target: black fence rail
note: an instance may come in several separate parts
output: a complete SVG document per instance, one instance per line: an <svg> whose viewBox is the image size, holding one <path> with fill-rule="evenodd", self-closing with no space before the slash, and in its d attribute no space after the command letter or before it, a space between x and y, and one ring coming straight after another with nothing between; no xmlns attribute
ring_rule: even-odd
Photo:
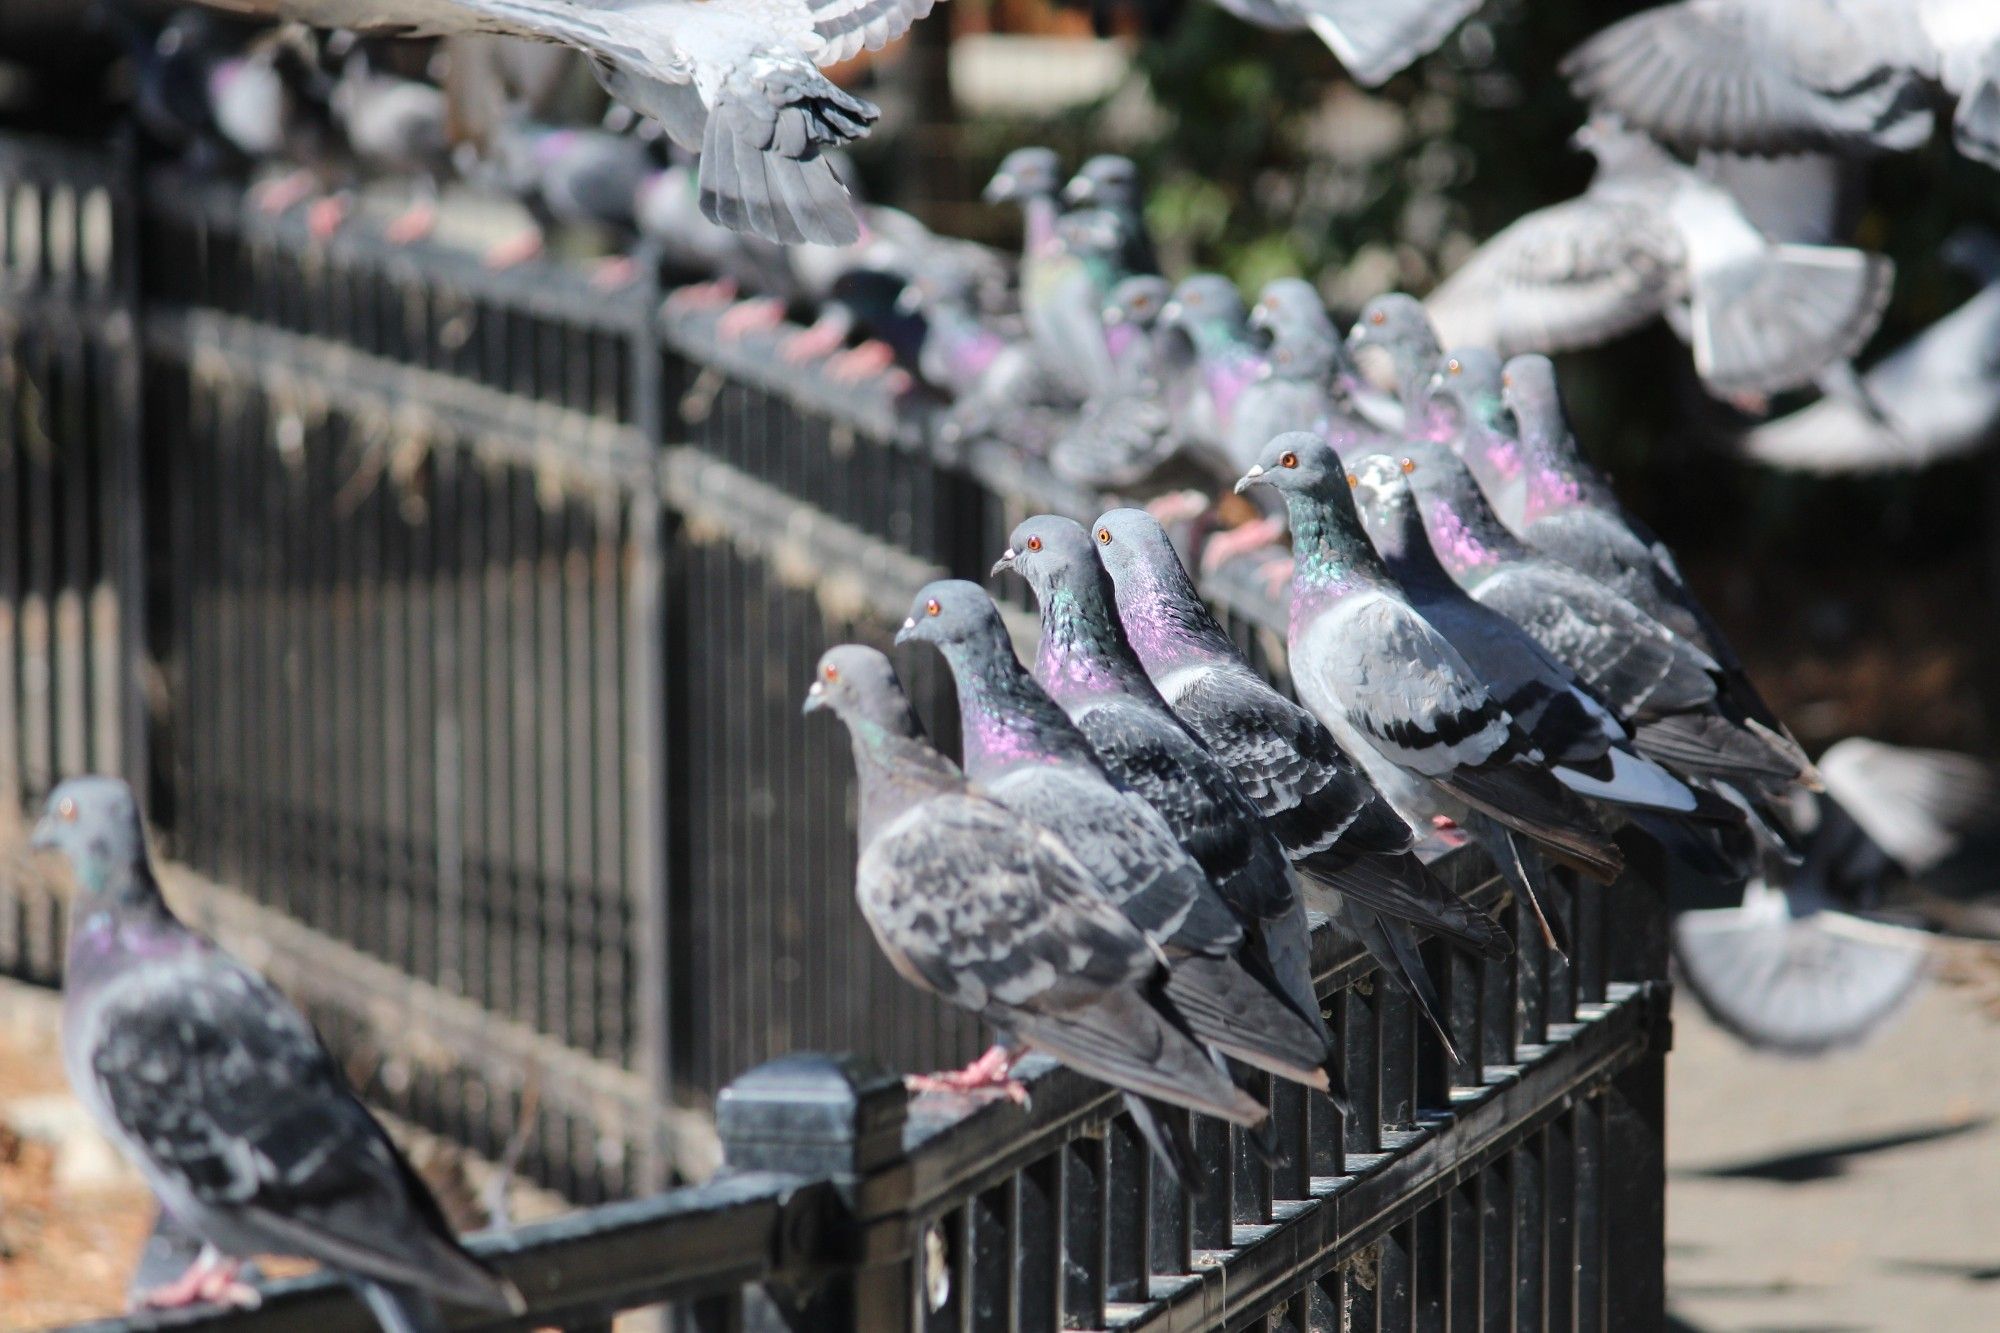
<svg viewBox="0 0 2000 1333"><path fill-rule="evenodd" d="M1321 928L1316 965L1357 1105L1351 1119L1287 1086L1271 1088L1281 1150L1267 1163L1221 1124L1198 1127L1210 1188L1194 1201L1166 1186L1109 1093L1057 1070L1036 1076L1031 1109L923 1098L843 1063L750 1068L794 1049L853 1050L889 1069L944 1067L977 1052L978 1028L895 978L851 906L851 781L840 730L799 720L801 689L829 641L887 642L925 578L982 575L1018 518L1046 508L1088 519L1104 505L998 441L941 447L925 400L840 387L779 363L771 337L729 341L650 285L607 297L562 265L500 275L438 248L387 249L359 230L326 243L244 209L238 192L156 171L121 191L110 159L89 157L134 262L106 296L140 332L80 381L99 416L65 420L39 466L65 466L93 440L145 440L143 535L106 543L125 512L92 483L96 572L144 557L111 603L144 632L142 670L114 678L149 709L83 762L140 776L185 900L300 997L371 1097L489 1154L531 1113L522 1169L578 1202L630 1197L707 1168L684 1107L719 1101L719 1183L604 1209L490 1242L535 1304L524 1325L596 1328L613 1312L669 1300L682 1327L903 1328L1647 1328L1660 1322L1664 915L1650 889L1579 884L1551 893L1577 947L1555 955L1469 854L1439 864L1506 921L1519 952L1498 964L1426 950L1450 1001L1457 1066L1403 998ZM1267 591L1224 572L1209 588L1238 642L1282 678L1282 614ZM361 1328L364 1317L335 1286L305 1281L218 1323ZM908 663L919 709L948 748L957 732L947 681L928 655ZM0 969L51 975L8 930L30 894L0 882ZM10 145L22 180L76 167L73 151ZM77 755L49 750L26 802ZM36 296L60 320L89 304Z"/></svg>

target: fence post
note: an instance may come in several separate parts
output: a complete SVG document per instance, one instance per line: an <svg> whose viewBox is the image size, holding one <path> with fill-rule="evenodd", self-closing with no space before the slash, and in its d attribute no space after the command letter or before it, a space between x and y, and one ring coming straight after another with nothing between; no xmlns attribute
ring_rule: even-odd
<svg viewBox="0 0 2000 1333"><path fill-rule="evenodd" d="M808 1283L768 1286L746 1302L746 1327L816 1333L899 1333L913 1324L909 1256L890 1228L873 1237L860 1211L858 1183L892 1165L902 1154L908 1095L901 1080L859 1057L803 1053L778 1058L748 1071L723 1089L717 1101L717 1127L729 1169L768 1170L830 1180L846 1203L839 1215L822 1219L811 1246L816 1279ZM870 1189L868 1211L878 1213L888 1203Z"/></svg>

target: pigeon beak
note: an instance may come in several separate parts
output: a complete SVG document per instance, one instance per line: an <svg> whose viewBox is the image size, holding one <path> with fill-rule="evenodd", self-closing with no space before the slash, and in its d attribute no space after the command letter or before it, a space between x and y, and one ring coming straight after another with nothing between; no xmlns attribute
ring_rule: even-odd
<svg viewBox="0 0 2000 1333"><path fill-rule="evenodd" d="M1008 547L994 564L989 572L989 577L996 576L1005 571L1012 571L1015 567L1014 563L1017 557L1017 553L1014 548Z"/></svg>
<svg viewBox="0 0 2000 1333"><path fill-rule="evenodd" d="M1253 465L1247 473L1237 481L1233 489L1236 494L1241 494L1254 485L1259 484L1266 471L1261 465Z"/></svg>
<svg viewBox="0 0 2000 1333"><path fill-rule="evenodd" d="M827 702L827 696L823 683L815 680L809 688L802 709L802 714L810 714L825 707Z"/></svg>
<svg viewBox="0 0 2000 1333"><path fill-rule="evenodd" d="M1011 174L1003 173L992 178L982 193L983 200L990 204L1003 202L1012 197L1015 187L1015 181Z"/></svg>
<svg viewBox="0 0 2000 1333"><path fill-rule="evenodd" d="M39 819L34 827L29 844L32 850L41 851L56 850L59 846L56 826L51 816L45 815Z"/></svg>
<svg viewBox="0 0 2000 1333"><path fill-rule="evenodd" d="M1077 177L1068 182L1062 193L1063 200L1073 206L1093 200L1096 194L1094 183L1083 177Z"/></svg>
<svg viewBox="0 0 2000 1333"><path fill-rule="evenodd" d="M1178 300L1169 300L1161 309L1158 320L1165 324L1177 324L1185 314L1183 305Z"/></svg>
<svg viewBox="0 0 2000 1333"><path fill-rule="evenodd" d="M900 314L909 315L918 313L922 307L922 295L914 284L906 284L897 296L894 305L895 311Z"/></svg>
<svg viewBox="0 0 2000 1333"><path fill-rule="evenodd" d="M901 645L911 641L917 628L917 623L914 617L907 617L900 628L894 639L894 644Z"/></svg>

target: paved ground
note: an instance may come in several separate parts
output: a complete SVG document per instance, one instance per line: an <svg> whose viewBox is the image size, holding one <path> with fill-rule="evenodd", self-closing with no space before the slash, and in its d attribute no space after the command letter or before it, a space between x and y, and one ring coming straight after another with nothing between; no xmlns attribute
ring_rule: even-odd
<svg viewBox="0 0 2000 1333"><path fill-rule="evenodd" d="M1683 1333L1867 1330L2000 1330L2000 1021L1991 1010L1991 987L1932 987L1893 1028L1860 1051L1806 1064L1747 1054L1684 999L1676 1006L1676 1051L1670 1061L1669 1279L1673 1312Z"/></svg>

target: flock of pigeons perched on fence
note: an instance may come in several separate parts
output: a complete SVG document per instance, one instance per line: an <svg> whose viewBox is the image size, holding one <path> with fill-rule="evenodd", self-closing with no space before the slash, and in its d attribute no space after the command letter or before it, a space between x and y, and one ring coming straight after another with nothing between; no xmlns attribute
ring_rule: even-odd
<svg viewBox="0 0 2000 1333"><path fill-rule="evenodd" d="M602 225L719 279L675 298L720 307L724 337L771 326L793 304L826 313L786 348L799 361L841 354L848 374L916 373L950 399L945 436L1018 431L1040 411L1049 466L1074 483L1128 492L1185 465L1268 502L1262 515L1209 544L1210 561L1291 537L1264 573L1290 585L1289 698L1255 672L1210 613L1155 511L1114 507L1088 527L1051 515L1021 523L998 560L1034 590L1043 631L1032 671L1016 659L997 604L975 583L943 580L918 590L898 639L934 644L954 673L964 736L962 768L927 744L886 655L854 644L824 654L806 700L847 724L860 781L858 903L904 977L991 1022L1003 1041L966 1070L912 1080L920 1088L1023 1094L1012 1064L1033 1049L1119 1088L1162 1162L1196 1188L1190 1110L1255 1130L1268 1114L1237 1073L1243 1065L1341 1098L1340 1056L1312 986L1307 909L1326 914L1453 1041L1418 932L1487 959L1509 954L1510 936L1428 869L1424 844L1476 842L1559 951L1565 919L1539 907L1554 874L1612 882L1626 866L1614 829L1651 842L1683 872L1754 887L1784 920L1867 900L1891 868L1943 854L1957 822L1991 805L1982 779L1948 758L1839 746L1815 768L1762 698L1667 552L1582 456L1546 356L1665 316L1689 344L1704 382L1743 403L1819 380L1829 398L1752 436L1755 453L1814 466L1882 465L1984 442L2000 414L1999 309L1990 289L1863 380L1844 368L1874 330L1891 277L1884 259L1761 226L1742 163L1673 153L1907 150L1928 136L1942 94L1964 153L2000 163L2000 7L1987 0L1685 0L1616 24L1571 57L1569 76L1599 110L1579 139L1600 161L1588 192L1506 228L1429 298L1379 297L1344 337L1309 283L1276 281L1250 307L1223 277L1158 277L1132 163L1096 157L1068 182L1046 149L1011 154L987 193L1024 211L1026 243L1017 268L884 208L854 208L832 150L864 134L878 113L817 69L892 40L931 8L918 0L231 0L231 6L369 34L510 33L579 47L608 91L697 157L665 161L639 136L504 112L455 145L446 92L379 67L365 49L239 36L192 12L155 29L130 23L136 109L155 135L199 161L291 159L308 170L261 195L270 210L370 171L424 182L389 239L410 242L432 225L437 183L451 170L519 197L540 222ZM254 1300L229 1255L305 1253L353 1279L387 1330L435 1327L434 1300L518 1313L519 1295L455 1244L435 1203L284 998L167 911L149 866L133 794L111 779L74 779L52 794L34 841L67 854L79 884L65 995L65 1063L83 1099L205 1251L156 1301ZM1218 0L1253 23L1313 29L1362 82L1379 82L1446 39L1477 0ZM1773 1043L1807 1049L1867 1025L1914 976L1912 944L1860 921L1815 946L1843 980L1764 1020ZM518 83L526 66L503 54L487 72ZM488 256L515 263L540 243L530 236ZM330 235L343 209L321 202L312 228Z"/></svg>

